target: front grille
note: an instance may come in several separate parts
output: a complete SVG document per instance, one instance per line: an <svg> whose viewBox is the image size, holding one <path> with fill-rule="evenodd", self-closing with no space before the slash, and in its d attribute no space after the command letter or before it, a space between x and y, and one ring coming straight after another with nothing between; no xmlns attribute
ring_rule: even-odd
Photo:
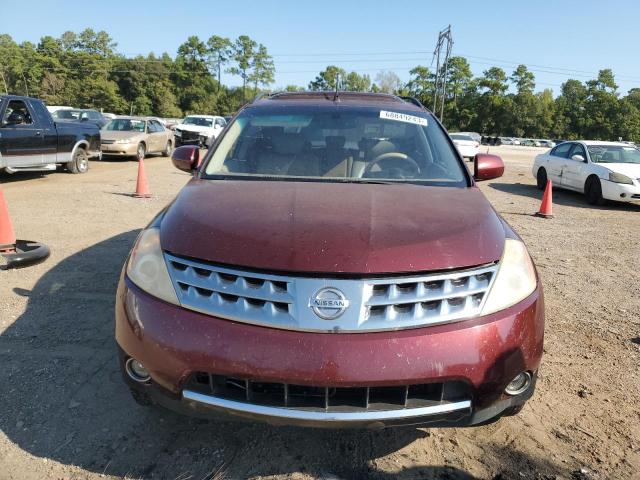
<svg viewBox="0 0 640 480"><path fill-rule="evenodd" d="M390 321L415 320L445 320L453 318L468 317L478 314L486 293L492 281L494 273L492 269L480 272L474 271L442 278L421 279L414 281L401 279L395 280L382 280L371 283L368 298L365 303L370 318L379 317Z"/></svg>
<svg viewBox="0 0 640 480"><path fill-rule="evenodd" d="M109 139L102 139L101 142L101 144L114 144L115 142L115 140Z"/></svg>
<svg viewBox="0 0 640 480"><path fill-rule="evenodd" d="M357 387L331 387L309 386L281 383L256 381L211 374L206 372L198 372L189 377L184 389L219 398L256 405L288 408L312 411L333 412L353 412L397 410L418 408L457 402L471 398L469 385L461 381L393 386Z"/></svg>
<svg viewBox="0 0 640 480"><path fill-rule="evenodd" d="M285 329L324 332L363 332L392 330L440 324L478 316L496 275L497 264L444 273L416 276L401 276L378 279L353 279L274 275L218 266L205 262L188 259L165 253L167 266L180 302L183 307L225 319ZM319 315L316 303L312 308L312 301L324 289L339 290L345 297L343 312L336 316Z"/></svg>
<svg viewBox="0 0 640 480"><path fill-rule="evenodd" d="M176 257L171 255L166 255L167 261L171 276L182 304L191 308L225 318L250 322L270 321L284 325L292 325L291 306L294 300L290 292L290 282L279 278L216 267Z"/></svg>
<svg viewBox="0 0 640 480"><path fill-rule="evenodd" d="M198 140L200 135L199 132L195 132L191 131L181 130L182 138L183 142L184 141Z"/></svg>

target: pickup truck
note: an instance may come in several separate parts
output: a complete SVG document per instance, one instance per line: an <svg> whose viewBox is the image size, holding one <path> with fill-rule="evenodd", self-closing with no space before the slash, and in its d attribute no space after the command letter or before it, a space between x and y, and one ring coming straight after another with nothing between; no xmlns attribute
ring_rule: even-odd
<svg viewBox="0 0 640 480"><path fill-rule="evenodd" d="M84 173L89 170L89 158L101 157L100 146L100 131L96 125L86 123L55 121L41 100L29 97L8 95L1 95L0 100L0 169L10 173L21 171L40 171L55 170L57 165L63 166L72 173Z"/></svg>
<svg viewBox="0 0 640 480"><path fill-rule="evenodd" d="M226 121L223 117L208 115L190 115L185 118L181 124L176 125L174 131L176 147L183 145L194 144L209 148L220 134L226 125Z"/></svg>

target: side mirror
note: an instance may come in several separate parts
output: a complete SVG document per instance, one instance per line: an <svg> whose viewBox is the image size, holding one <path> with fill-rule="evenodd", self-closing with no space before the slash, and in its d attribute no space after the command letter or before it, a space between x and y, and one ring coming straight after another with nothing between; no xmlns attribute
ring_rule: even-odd
<svg viewBox="0 0 640 480"><path fill-rule="evenodd" d="M571 159L577 162L585 162L585 158L581 155L577 154L571 157Z"/></svg>
<svg viewBox="0 0 640 480"><path fill-rule="evenodd" d="M480 153L474 157L474 180L487 180L497 178L502 176L504 172L504 164L502 158L496 155Z"/></svg>
<svg viewBox="0 0 640 480"><path fill-rule="evenodd" d="M194 172L200 165L200 150L197 146L191 145L182 146L175 149L171 157L173 165L180 170L187 172Z"/></svg>

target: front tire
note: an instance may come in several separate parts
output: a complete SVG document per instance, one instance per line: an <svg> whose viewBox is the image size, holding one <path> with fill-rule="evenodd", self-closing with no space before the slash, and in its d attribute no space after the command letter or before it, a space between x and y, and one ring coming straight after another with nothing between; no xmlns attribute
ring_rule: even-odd
<svg viewBox="0 0 640 480"><path fill-rule="evenodd" d="M163 154L166 157L170 157L172 152L172 145L171 141L168 141L164 151Z"/></svg>
<svg viewBox="0 0 640 480"><path fill-rule="evenodd" d="M606 204L606 199L603 198L602 193L602 189L600 181L598 178L592 176L588 178L585 187L585 194L588 204L602 206Z"/></svg>
<svg viewBox="0 0 640 480"><path fill-rule="evenodd" d="M136 160L140 161L144 159L146 155L146 147L144 143L140 143L137 148L136 155Z"/></svg>
<svg viewBox="0 0 640 480"><path fill-rule="evenodd" d="M89 168L89 161L87 153L83 148L77 148L73 155L72 160L66 164L66 167L71 173L76 174L86 173Z"/></svg>
<svg viewBox="0 0 640 480"><path fill-rule="evenodd" d="M547 182L547 174L545 169L541 167L538 171L536 177L537 183L537 187L539 190L543 190L546 188Z"/></svg>

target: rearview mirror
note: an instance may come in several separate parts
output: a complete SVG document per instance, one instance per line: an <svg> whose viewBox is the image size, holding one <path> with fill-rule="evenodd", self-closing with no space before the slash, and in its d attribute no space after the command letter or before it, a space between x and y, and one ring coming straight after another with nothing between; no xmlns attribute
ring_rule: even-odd
<svg viewBox="0 0 640 480"><path fill-rule="evenodd" d="M197 146L191 145L182 146L175 149L171 157L173 165L180 170L188 172L194 172L200 165L200 150Z"/></svg>
<svg viewBox="0 0 640 480"><path fill-rule="evenodd" d="M503 160L499 156L491 154L479 153L474 157L474 180L487 180L497 178L502 176L504 172L504 165Z"/></svg>
<svg viewBox="0 0 640 480"><path fill-rule="evenodd" d="M572 160L579 162L585 162L585 158L581 155L577 154L571 157Z"/></svg>

